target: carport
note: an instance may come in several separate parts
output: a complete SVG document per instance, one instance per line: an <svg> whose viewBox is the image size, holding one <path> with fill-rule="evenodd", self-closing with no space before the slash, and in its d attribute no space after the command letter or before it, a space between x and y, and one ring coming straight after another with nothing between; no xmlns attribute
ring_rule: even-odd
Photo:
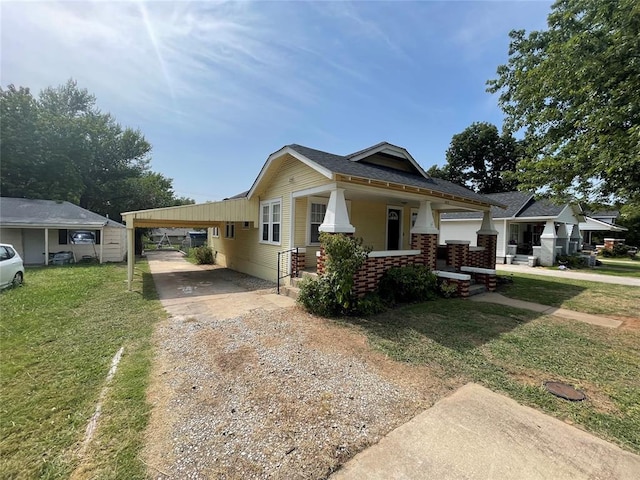
<svg viewBox="0 0 640 480"><path fill-rule="evenodd" d="M228 222L252 222L257 225L258 219L258 199L249 200L245 197L200 204L135 211L122 213L123 222L126 224L127 238L128 290L132 289L135 261L135 228L156 228L169 227L184 228L207 227L209 239L212 227L223 225Z"/></svg>

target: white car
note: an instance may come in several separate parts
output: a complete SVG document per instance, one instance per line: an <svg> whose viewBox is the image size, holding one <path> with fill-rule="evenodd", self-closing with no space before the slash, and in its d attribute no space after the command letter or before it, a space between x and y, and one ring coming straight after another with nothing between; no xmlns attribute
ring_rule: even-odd
<svg viewBox="0 0 640 480"><path fill-rule="evenodd" d="M22 259L12 245L0 243L0 289L1 289L11 286L18 286L22 284L24 277L24 267Z"/></svg>

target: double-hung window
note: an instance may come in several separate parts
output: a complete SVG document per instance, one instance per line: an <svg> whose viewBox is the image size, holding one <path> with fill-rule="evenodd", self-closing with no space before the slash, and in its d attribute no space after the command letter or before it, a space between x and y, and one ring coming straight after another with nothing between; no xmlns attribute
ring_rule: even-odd
<svg viewBox="0 0 640 480"><path fill-rule="evenodd" d="M280 244L281 240L281 200L279 199L261 202L260 207L261 210L260 237L262 243Z"/></svg>
<svg viewBox="0 0 640 480"><path fill-rule="evenodd" d="M310 204L309 217L310 222L309 239L309 244L320 244L320 238L319 226L323 223L327 208L327 204L323 203L313 202L313 200Z"/></svg>
<svg viewBox="0 0 640 480"><path fill-rule="evenodd" d="M231 222L227 222L225 225L225 238L231 239L235 238L235 224Z"/></svg>

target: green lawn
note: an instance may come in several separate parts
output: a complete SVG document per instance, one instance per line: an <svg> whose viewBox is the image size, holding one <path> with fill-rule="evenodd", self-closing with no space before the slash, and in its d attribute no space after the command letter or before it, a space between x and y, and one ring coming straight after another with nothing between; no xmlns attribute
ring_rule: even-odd
<svg viewBox="0 0 640 480"><path fill-rule="evenodd" d="M145 478L145 469L138 457L150 409L145 397L152 357L150 341L154 322L164 315L153 286L146 262L137 262L135 292L126 291L126 268L121 265L81 265L27 269L24 287L5 291L0 294L1 329L0 398L1 403L0 478L68 478L75 470L76 478ZM113 357L120 347L124 347L123 356L104 403L97 431L84 459L81 463L77 453L89 419L93 413Z"/></svg>
<svg viewBox="0 0 640 480"><path fill-rule="evenodd" d="M513 279L513 283L500 287L499 292L506 296L514 298L587 313L614 316L620 316L640 318L640 288L632 286L616 285L585 281L518 273L503 274L499 277Z"/></svg>
<svg viewBox="0 0 640 480"><path fill-rule="evenodd" d="M474 381L513 398L522 404L531 406L569 422L577 424L605 439L613 441L629 450L640 454L640 332L620 329L615 330L546 316L511 308L458 299L443 299L393 310L369 319L351 319L345 320L363 330L373 346L398 361L424 365L444 382L456 377L461 382ZM555 397L545 391L542 383L547 380L564 381L586 392L587 401L573 403Z"/></svg>
<svg viewBox="0 0 640 480"><path fill-rule="evenodd" d="M602 257L598 257L598 260L603 264L592 268L586 268L572 269L572 271L589 274L589 273L615 276L619 276L636 278L640 278L640 259L612 258ZM551 270L558 270L558 266L548 267Z"/></svg>

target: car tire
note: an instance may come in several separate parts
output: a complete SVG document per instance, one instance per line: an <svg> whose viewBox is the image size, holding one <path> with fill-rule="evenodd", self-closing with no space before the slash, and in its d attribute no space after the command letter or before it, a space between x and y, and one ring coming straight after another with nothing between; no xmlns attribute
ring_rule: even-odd
<svg viewBox="0 0 640 480"><path fill-rule="evenodd" d="M23 276L22 272L17 272L14 277L12 281L12 286L15 287L22 285L23 281Z"/></svg>

